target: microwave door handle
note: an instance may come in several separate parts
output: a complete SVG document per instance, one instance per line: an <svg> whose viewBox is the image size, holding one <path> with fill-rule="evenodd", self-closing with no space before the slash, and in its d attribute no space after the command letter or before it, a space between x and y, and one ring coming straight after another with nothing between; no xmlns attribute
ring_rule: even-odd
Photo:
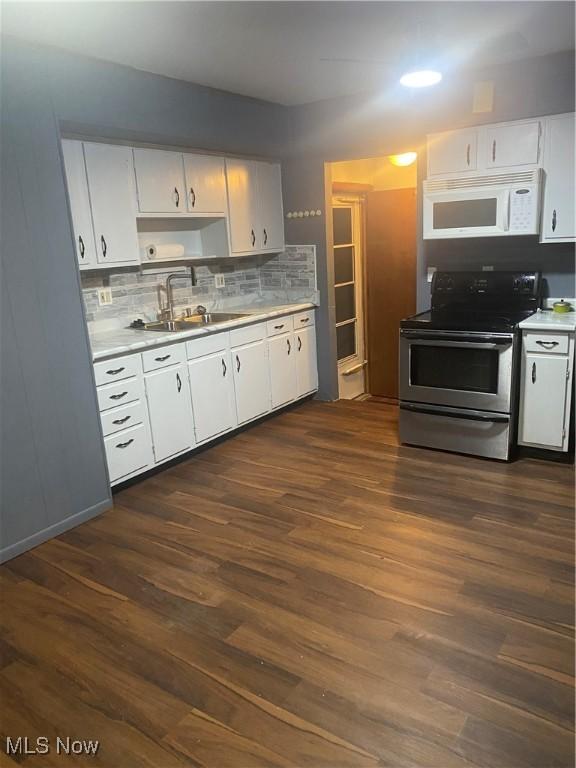
<svg viewBox="0 0 576 768"><path fill-rule="evenodd" d="M510 201L511 195L510 191L506 191L506 200L505 211L503 215L504 219L503 224L503 230L507 232L510 228L511 205Z"/></svg>

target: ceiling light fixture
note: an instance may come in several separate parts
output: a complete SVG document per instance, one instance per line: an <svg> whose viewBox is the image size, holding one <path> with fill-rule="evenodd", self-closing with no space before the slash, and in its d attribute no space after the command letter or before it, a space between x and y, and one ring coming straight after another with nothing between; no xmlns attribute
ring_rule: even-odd
<svg viewBox="0 0 576 768"><path fill-rule="evenodd" d="M417 153L413 151L395 155L390 155L389 158L390 161L393 165L401 167L408 166L415 162L417 158Z"/></svg>
<svg viewBox="0 0 576 768"><path fill-rule="evenodd" d="M440 72L433 70L416 70L405 73L400 79L400 82L403 86L413 88L429 87L436 84L442 80L442 75Z"/></svg>

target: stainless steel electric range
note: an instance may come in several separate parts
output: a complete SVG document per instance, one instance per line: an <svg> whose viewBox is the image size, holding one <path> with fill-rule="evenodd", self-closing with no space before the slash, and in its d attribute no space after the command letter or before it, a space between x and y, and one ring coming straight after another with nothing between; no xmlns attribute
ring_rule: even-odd
<svg viewBox="0 0 576 768"><path fill-rule="evenodd" d="M510 458L516 430L520 336L517 323L536 311L541 303L541 274L533 272L456 272L435 272L432 283L431 310L400 321L400 441L405 443L505 460Z"/></svg>

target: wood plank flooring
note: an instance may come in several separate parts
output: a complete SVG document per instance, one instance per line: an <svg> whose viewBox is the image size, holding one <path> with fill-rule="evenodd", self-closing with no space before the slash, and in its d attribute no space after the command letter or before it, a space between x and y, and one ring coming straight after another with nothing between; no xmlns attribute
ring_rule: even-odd
<svg viewBox="0 0 576 768"><path fill-rule="evenodd" d="M101 745L96 757L2 756L2 765L92 765L110 768L198 766L209 768L360 768L420 766L424 768L541 768L573 766L574 495L572 467L534 460L505 464L397 445L397 408L376 402L306 402L116 494L115 509L6 564L0 570L2 628L0 634L1 751L7 736L97 738Z"/></svg>

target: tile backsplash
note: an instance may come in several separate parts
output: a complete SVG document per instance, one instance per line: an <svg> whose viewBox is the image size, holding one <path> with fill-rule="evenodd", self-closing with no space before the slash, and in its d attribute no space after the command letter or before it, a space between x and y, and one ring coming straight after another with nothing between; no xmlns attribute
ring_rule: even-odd
<svg viewBox="0 0 576 768"><path fill-rule="evenodd" d="M315 246L287 246L284 252L270 256L246 257L194 264L197 285L193 287L187 270L180 264L165 265L155 264L153 274L149 268L126 268L101 272L81 272L82 289L88 323L95 324L116 320L123 324L140 317L148 321L156 319L160 305L166 306L165 282L168 274L182 271L182 279L173 283L174 306L177 310L201 304L212 310L259 303L287 303L302 300L317 301ZM98 288L109 287L112 293L112 304L100 306L98 302ZM224 288L215 288L215 275L224 275Z"/></svg>

